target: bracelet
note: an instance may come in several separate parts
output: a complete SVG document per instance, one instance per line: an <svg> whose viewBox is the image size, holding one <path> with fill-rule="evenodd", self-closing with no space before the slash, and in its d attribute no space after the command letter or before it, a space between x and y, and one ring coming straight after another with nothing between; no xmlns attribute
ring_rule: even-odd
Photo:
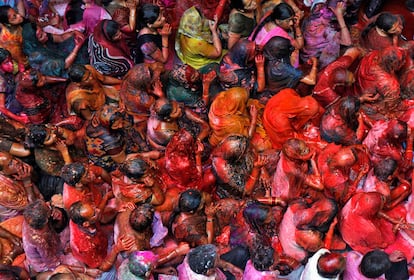
<svg viewBox="0 0 414 280"><path fill-rule="evenodd" d="M300 35L296 35L296 38L302 38L303 36L301 33Z"/></svg>
<svg viewBox="0 0 414 280"><path fill-rule="evenodd" d="M213 222L213 219L209 218L208 217L207 222Z"/></svg>
<svg viewBox="0 0 414 280"><path fill-rule="evenodd" d="M162 48L168 48L168 46L162 46Z"/></svg>
<svg viewBox="0 0 414 280"><path fill-rule="evenodd" d="M340 27L340 29L343 29L348 27L346 26L342 26L344 27Z"/></svg>
<svg viewBox="0 0 414 280"><path fill-rule="evenodd" d="M83 267L83 274L86 274L87 269L85 268L87 267Z"/></svg>

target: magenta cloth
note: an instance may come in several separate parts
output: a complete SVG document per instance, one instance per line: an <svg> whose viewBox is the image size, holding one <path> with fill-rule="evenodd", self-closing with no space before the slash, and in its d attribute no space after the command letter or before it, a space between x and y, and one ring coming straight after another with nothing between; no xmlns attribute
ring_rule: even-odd
<svg viewBox="0 0 414 280"><path fill-rule="evenodd" d="M362 259L363 255L355 251L351 251L347 253L346 260L346 266L345 270L343 274L343 280L385 280L385 276L381 276L377 278L367 278L362 275L359 271L359 265Z"/></svg>
<svg viewBox="0 0 414 280"><path fill-rule="evenodd" d="M256 270L251 260L248 260L247 264L246 264L242 280L277 280L278 278L279 273L276 269L276 271L260 271Z"/></svg>

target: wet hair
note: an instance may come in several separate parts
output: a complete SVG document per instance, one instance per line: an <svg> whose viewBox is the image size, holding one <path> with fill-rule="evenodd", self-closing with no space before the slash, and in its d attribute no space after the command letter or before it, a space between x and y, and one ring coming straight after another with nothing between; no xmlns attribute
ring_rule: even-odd
<svg viewBox="0 0 414 280"><path fill-rule="evenodd" d="M143 27L147 27L148 24L152 24L156 21L160 14L160 10L159 6L152 4L144 4L141 8L138 13L138 19L137 23L140 25L139 29L142 29Z"/></svg>
<svg viewBox="0 0 414 280"><path fill-rule="evenodd" d="M146 203L144 204L138 205L131 213L129 218L129 222L131 226L135 231L139 232L143 232L147 229L151 227L153 219L154 211L154 207L150 204Z"/></svg>
<svg viewBox="0 0 414 280"><path fill-rule="evenodd" d="M0 48L0 63L3 63L7 58L11 57L11 53L6 49L2 48Z"/></svg>
<svg viewBox="0 0 414 280"><path fill-rule="evenodd" d="M42 147L47 136L47 131L45 125L30 125L29 127L29 131L27 135L25 140L25 144L27 148L31 148Z"/></svg>
<svg viewBox="0 0 414 280"><path fill-rule="evenodd" d="M69 224L69 218L68 214L65 209L58 207L54 207L54 210L61 212L62 216L62 220L57 220L52 217L50 219L50 223L53 228L57 233L61 233Z"/></svg>
<svg viewBox="0 0 414 280"><path fill-rule="evenodd" d="M244 39L241 39L229 50L228 55L231 59L232 62L242 67L244 67L248 66L250 61L248 61L249 57L249 48L251 47L255 48L255 43L251 41L246 38L242 38Z"/></svg>
<svg viewBox="0 0 414 280"><path fill-rule="evenodd" d="M197 210L200 205L202 200L202 197L201 192L195 189L190 189L181 193L179 199L178 206L180 211L183 212L189 212Z"/></svg>
<svg viewBox="0 0 414 280"><path fill-rule="evenodd" d="M248 137L247 137L243 135L235 134L227 137L220 142L219 146L221 147L222 153L220 156L227 161L232 162L236 162L240 160L246 153L246 152L249 148L250 141Z"/></svg>
<svg viewBox="0 0 414 280"><path fill-rule="evenodd" d="M379 277L383 274L389 269L390 269L392 265L390 260L388 254L383 251L379 250L374 250L365 254L362 259L360 265L360 270L363 276L370 278L375 278Z"/></svg>
<svg viewBox="0 0 414 280"><path fill-rule="evenodd" d="M72 221L76 224L78 225L82 225L87 219L84 218L81 214L81 212L83 208L83 202L79 201L74 203L70 206L69 212L69 216Z"/></svg>
<svg viewBox="0 0 414 280"><path fill-rule="evenodd" d="M358 121L356 115L358 112L360 108L360 103L361 105L359 98L351 96L347 96L340 99L339 104L339 114L341 117L351 129L355 131L358 127Z"/></svg>
<svg viewBox="0 0 414 280"><path fill-rule="evenodd" d="M156 262L157 258L152 251L135 251L131 253L130 252L128 259L128 268L129 272L138 277L143 277L146 279L148 279L144 276L148 276L152 268L152 267ZM123 280L122 276L124 275L120 275Z"/></svg>
<svg viewBox="0 0 414 280"><path fill-rule="evenodd" d="M378 179L382 181L386 181L389 176L393 174L397 167L397 161L391 158L387 158L383 160L378 162L374 167L374 174Z"/></svg>
<svg viewBox="0 0 414 280"><path fill-rule="evenodd" d="M45 206L45 202L41 199L37 199L37 200L30 204L26 206L26 207L23 213L25 220L29 225L31 227L34 229L42 229L48 221L49 215L49 209Z"/></svg>
<svg viewBox="0 0 414 280"><path fill-rule="evenodd" d="M341 254L337 253L328 253L328 252L319 257L317 264L317 270L319 275L325 278L334 278L343 272L345 268L345 264L346 260L345 259Z"/></svg>
<svg viewBox="0 0 414 280"><path fill-rule="evenodd" d="M71 186L75 186L82 178L86 171L85 167L82 163L78 162L74 162L74 163L65 164L62 169L61 172L60 176L65 182L67 184Z"/></svg>
<svg viewBox="0 0 414 280"><path fill-rule="evenodd" d="M380 65L386 72L391 73L389 72L400 70L403 65L405 62L405 51L401 48L394 46L390 46L380 51Z"/></svg>
<svg viewBox="0 0 414 280"><path fill-rule="evenodd" d="M157 114L158 119L159 119L163 121L167 121L170 117L170 115L173 109L172 103L168 101L158 109Z"/></svg>
<svg viewBox="0 0 414 280"><path fill-rule="evenodd" d="M274 7L272 13L265 18L256 28L253 33L252 37L252 41L254 41L256 37L259 32L264 26L266 24L269 22L277 20L284 20L293 16L294 16L295 13L293 9L289 4L285 3L282 2Z"/></svg>
<svg viewBox="0 0 414 280"><path fill-rule="evenodd" d="M8 24L9 23L8 14L9 10L14 8L12 8L12 7L8 5L3 5L5 6L0 6L0 23L4 24Z"/></svg>
<svg viewBox="0 0 414 280"><path fill-rule="evenodd" d="M103 20L101 23L101 30L107 40L112 41L114 36L120 29L120 27L118 23L112 20Z"/></svg>
<svg viewBox="0 0 414 280"><path fill-rule="evenodd" d="M271 211L270 207L256 202L251 202L253 203L249 203L244 209L243 211L243 215L248 225L259 233L261 232L261 229L267 218L271 212Z"/></svg>
<svg viewBox="0 0 414 280"><path fill-rule="evenodd" d="M188 254L188 263L191 270L198 274L206 275L209 269L214 268L217 255L217 249L215 245L211 244L207 244L205 245L201 245L191 250Z"/></svg>
<svg viewBox="0 0 414 280"><path fill-rule="evenodd" d="M134 159L127 160L127 161L120 165L120 171L125 174L128 178L135 179L140 179L147 171L150 167L146 161L140 158L136 158Z"/></svg>
<svg viewBox="0 0 414 280"><path fill-rule="evenodd" d="M392 129L389 130L387 134L387 138L388 137L390 142L393 141L394 141L397 139L398 144L399 143L405 139L407 138L407 123L404 122L399 120L396 120L392 121L392 125L393 123ZM395 135L399 137L395 139Z"/></svg>
<svg viewBox="0 0 414 280"><path fill-rule="evenodd" d="M252 262L256 270L261 271L268 271L274 263L274 250L271 246L263 244L258 244L253 248L255 249L250 252Z"/></svg>
<svg viewBox="0 0 414 280"><path fill-rule="evenodd" d="M414 0L407 0L406 2L405 0L405 5L407 9L411 12L414 12Z"/></svg>
<svg viewBox="0 0 414 280"><path fill-rule="evenodd" d="M84 65L76 64L71 66L68 73L69 77L72 82L81 82L86 71L86 67Z"/></svg>

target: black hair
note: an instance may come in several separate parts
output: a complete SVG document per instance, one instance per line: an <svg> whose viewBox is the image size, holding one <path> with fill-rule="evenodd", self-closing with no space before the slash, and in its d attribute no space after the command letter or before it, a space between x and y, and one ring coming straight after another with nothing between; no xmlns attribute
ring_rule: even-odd
<svg viewBox="0 0 414 280"><path fill-rule="evenodd" d="M76 277L71 273L58 273L53 275L48 278L50 280L61 280L76 279ZM68 278L69 277L71 278Z"/></svg>
<svg viewBox="0 0 414 280"><path fill-rule="evenodd" d="M244 209L243 212L243 216L250 227L255 230L259 233L261 233L261 229L271 211L271 207L255 202L251 202L253 203L249 203Z"/></svg>
<svg viewBox="0 0 414 280"><path fill-rule="evenodd" d="M23 214L25 220L29 225L31 227L34 229L42 229L48 221L49 215L49 209L45 206L45 202L40 199L38 199L25 207Z"/></svg>
<svg viewBox="0 0 414 280"><path fill-rule="evenodd" d="M389 176L393 174L397 167L397 161L391 158L385 158L377 163L374 167L374 174L378 179L382 181L386 181Z"/></svg>
<svg viewBox="0 0 414 280"><path fill-rule="evenodd" d="M87 219L84 218L81 214L81 212L83 208L83 203L80 201L73 203L70 207L69 212L69 216L72 221L76 224L78 225L82 225Z"/></svg>
<svg viewBox="0 0 414 280"><path fill-rule="evenodd" d="M6 49L2 48L0 48L0 63L3 63L7 58L11 57L11 53Z"/></svg>
<svg viewBox="0 0 414 280"><path fill-rule="evenodd" d="M119 25L116 21L112 20L103 20L101 23L101 30L107 40L112 41L115 34L120 30L120 26Z"/></svg>
<svg viewBox="0 0 414 280"><path fill-rule="evenodd" d="M291 54L294 50L294 48L289 40L286 38L278 36L274 36L264 45L263 50L263 54L265 58L269 61L281 59L285 58L289 58Z"/></svg>
<svg viewBox="0 0 414 280"><path fill-rule="evenodd" d="M274 263L274 250L271 246L263 244L256 244L256 245L250 253L252 262L256 270L261 271L268 271Z"/></svg>
<svg viewBox="0 0 414 280"><path fill-rule="evenodd" d="M50 223L53 228L57 233L61 233L69 224L69 218L68 214L65 209L58 207L54 207L54 210L59 211L62 215L62 220L57 220L52 217L51 216Z"/></svg>
<svg viewBox="0 0 414 280"><path fill-rule="evenodd" d="M339 114L340 114L342 118L351 129L355 131L358 127L358 121L356 115L358 112L360 108L360 103L361 105L359 98L357 98L352 96L348 96L340 99L339 108Z"/></svg>
<svg viewBox="0 0 414 280"><path fill-rule="evenodd" d="M234 9L242 11L244 10L244 6L245 6L243 2L243 0L231 0L230 3L230 9Z"/></svg>
<svg viewBox="0 0 414 280"><path fill-rule="evenodd" d="M147 27L148 24L152 24L156 21L160 14L160 10L159 6L152 4L144 4L141 8L138 13L138 21L137 21L140 26L139 28L142 29L143 27Z"/></svg>
<svg viewBox="0 0 414 280"><path fill-rule="evenodd" d="M217 255L217 249L215 245L211 244L207 244L205 245L201 245L191 250L188 254L188 263L191 270L198 274L206 275L209 269L214 268Z"/></svg>
<svg viewBox="0 0 414 280"><path fill-rule="evenodd" d="M334 278L336 277L344 271L345 267L345 261L346 263L345 257L338 253L331 253L327 252L325 253L319 257L317 264L317 270L319 275L325 278ZM331 264L327 266L326 265L322 265L320 264L326 261L325 260ZM335 255L336 255L335 259L334 259L330 256Z"/></svg>
<svg viewBox="0 0 414 280"><path fill-rule="evenodd" d="M168 101L168 102L161 106L161 107L157 113L157 117L161 120L163 121L167 121L170 117L170 115L173 109L172 103Z"/></svg>
<svg viewBox="0 0 414 280"><path fill-rule="evenodd" d="M388 254L383 251L379 250L374 250L365 254L362 259L360 265L360 270L363 276L370 278L375 278L379 277L383 274L389 269L390 269L392 265L390 260Z"/></svg>
<svg viewBox="0 0 414 280"><path fill-rule="evenodd" d="M42 147L47 136L47 132L46 127L45 125L30 125L29 128L29 132L26 137L25 145L29 148L31 148Z"/></svg>
<svg viewBox="0 0 414 280"><path fill-rule="evenodd" d="M134 159L127 160L127 161L120 165L120 171L125 174L128 178L135 179L140 179L147 171L150 167L146 161L140 158L136 158Z"/></svg>
<svg viewBox="0 0 414 280"><path fill-rule="evenodd" d="M147 229L151 227L153 219L154 211L154 207L150 204L146 203L144 204L138 205L131 213L129 218L129 222L131 226L135 231L139 232L143 232Z"/></svg>
<svg viewBox="0 0 414 280"><path fill-rule="evenodd" d="M84 65L76 64L71 66L68 72L69 77L72 82L81 82L86 71L86 67Z"/></svg>
<svg viewBox="0 0 414 280"><path fill-rule="evenodd" d="M190 189L181 193L179 199L178 205L181 212L189 212L197 210L200 205L202 198L201 192L195 189Z"/></svg>
<svg viewBox="0 0 414 280"><path fill-rule="evenodd" d="M378 16L374 22L372 22L365 28L364 29L361 34L361 37L367 36L368 33L372 28L377 27L383 30L387 33L392 27L399 19L398 16L388 12L383 12Z"/></svg>
<svg viewBox="0 0 414 280"><path fill-rule="evenodd" d="M14 9L12 7L8 5L3 5L5 6L0 6L0 23L4 24L8 24L9 22L8 16L8 12L10 9Z"/></svg>
<svg viewBox="0 0 414 280"><path fill-rule="evenodd" d="M269 22L277 20L284 20L291 17L295 15L295 13L293 9L289 4L285 3L282 2L274 7L272 13L265 18L256 28L253 32L252 39L253 42L259 32L264 26L266 24Z"/></svg>
<svg viewBox="0 0 414 280"><path fill-rule="evenodd" d="M405 1L406 8L411 12L414 12L414 0L409 0Z"/></svg>
<svg viewBox="0 0 414 280"><path fill-rule="evenodd" d="M60 176L65 182L67 184L71 186L75 186L81 179L85 173L86 171L85 167L82 163L78 162L74 162L74 163L65 164L62 169L61 172Z"/></svg>

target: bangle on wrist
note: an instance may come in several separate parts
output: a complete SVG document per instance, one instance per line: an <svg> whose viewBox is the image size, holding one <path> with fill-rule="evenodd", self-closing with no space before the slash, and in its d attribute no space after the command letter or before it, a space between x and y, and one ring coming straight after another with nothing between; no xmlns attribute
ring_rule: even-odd
<svg viewBox="0 0 414 280"><path fill-rule="evenodd" d="M340 27L340 29L348 28L346 27L348 26L344 26Z"/></svg>
<svg viewBox="0 0 414 280"><path fill-rule="evenodd" d="M164 46L163 44L162 48L168 48L168 46Z"/></svg>
<svg viewBox="0 0 414 280"><path fill-rule="evenodd" d="M298 34L297 36L296 34L296 38L302 38L304 36L302 34Z"/></svg>
<svg viewBox="0 0 414 280"><path fill-rule="evenodd" d="M85 275L87 271L86 267L83 267L83 272Z"/></svg>

